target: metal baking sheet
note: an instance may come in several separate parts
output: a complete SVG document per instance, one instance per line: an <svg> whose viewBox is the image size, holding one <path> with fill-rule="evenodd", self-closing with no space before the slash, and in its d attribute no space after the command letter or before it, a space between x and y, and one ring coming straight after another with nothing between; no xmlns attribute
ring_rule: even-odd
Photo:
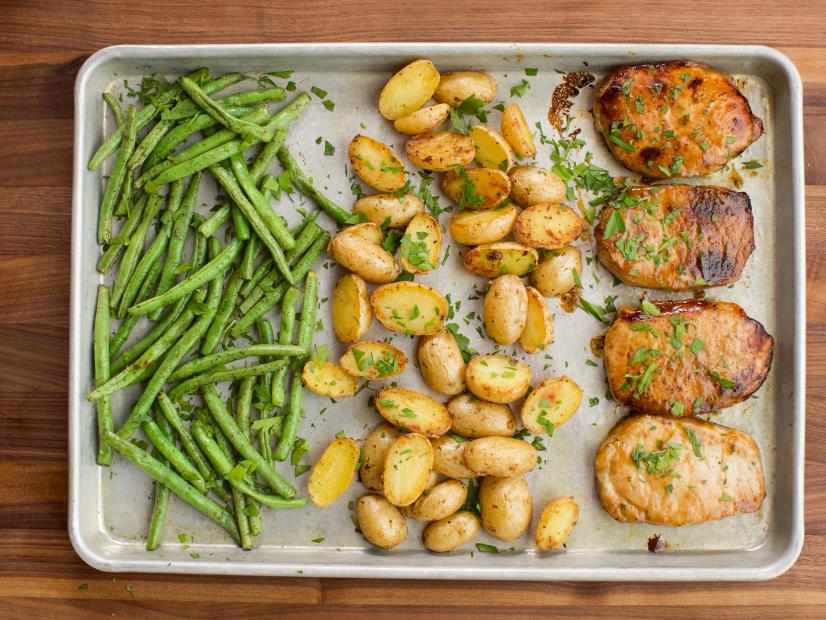
<svg viewBox="0 0 826 620"><path fill-rule="evenodd" d="M72 253L69 530L75 549L91 566L110 571L359 577L567 580L723 580L770 579L788 569L798 556L803 541L804 358L805 330L804 225L801 82L794 65L781 53L766 47L629 45L474 44L387 44L120 46L104 49L87 60L76 80ZM606 381L601 362L593 368L589 340L604 328L585 312L566 313L551 299L557 338L547 355L515 355L530 362L535 378L571 374L584 389L585 399L578 413L545 443L541 464L529 475L534 501L534 522L527 535L507 545L482 532L476 540L499 546L499 555L475 552L472 545L445 556L425 551L421 542L422 524L410 520L408 540L391 552L373 549L353 528L347 505L364 492L358 482L328 510L267 511L264 530L252 552L238 549L220 529L181 501L174 501L162 547L147 553L143 541L151 507L152 481L120 457L110 469L95 465L96 433L94 409L84 398L92 383L92 323L97 283L95 230L103 176L85 168L90 156L110 130L99 93L154 72L175 76L205 65L214 72L292 70L300 89L316 85L328 91L336 109L328 112L317 99L291 131L289 142L310 174L345 208L353 204L343 156L351 137L360 131L384 141L403 154L404 139L376 112L376 94L395 69L418 57L430 57L441 71L470 68L488 71L497 78L503 97L525 77L524 67L538 67L529 92L519 100L532 127L539 120L547 134L553 135L546 118L551 94L565 72L587 70L599 77L616 65L689 57L733 74L768 130L729 170L695 181L741 188L753 199L757 248L736 286L710 291L710 297L737 302L765 325L776 341L773 369L757 397L727 410L714 419L752 434L761 448L767 481L767 497L760 512L696 526L677 528L617 523L601 509L594 484L592 455L621 415L605 397ZM368 392L334 404L308 392L302 434L310 443L309 461L339 432L362 438L380 419L367 405ZM532 542L533 525L545 502L557 495L574 495L581 507L581 518L564 553L538 553ZM481 307L481 300L467 300L483 282L460 268L461 248L451 242L446 266L419 279L462 301L458 323L480 353L494 348L476 334L477 320L465 326L460 317ZM611 157L590 121L593 88L586 88L574 102L573 119L596 162L616 175L627 174ZM606 295L619 295L617 304L638 302L643 290L614 285L596 259L583 269L584 297L600 304ZM322 298L328 297L341 269L327 264L319 268ZM317 343L327 343L335 360L345 349L327 330L317 335ZM646 540L656 533L668 542L667 552L649 554ZM414 367L399 378L400 385L425 389ZM120 394L114 410L123 414L136 393ZM412 356L415 341L396 335L394 343ZM317 138L327 139L336 149L335 157L325 157ZM548 145L539 145L538 165L550 165ZM203 186L200 201L210 206L216 191ZM741 162L754 159L765 165L756 171L743 170ZM377 322L367 337L389 336ZM579 241L586 258L595 256L589 242ZM281 210L289 219L297 217L288 200ZM489 123L498 127L500 112L492 111ZM328 324L329 305L322 307L321 318Z"/></svg>

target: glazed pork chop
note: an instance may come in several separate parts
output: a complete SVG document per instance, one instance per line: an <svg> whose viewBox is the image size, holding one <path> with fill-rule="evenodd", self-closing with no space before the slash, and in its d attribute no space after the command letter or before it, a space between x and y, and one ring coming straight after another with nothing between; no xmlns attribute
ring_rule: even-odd
<svg viewBox="0 0 826 620"><path fill-rule="evenodd" d="M620 404L631 406L640 413L682 416L719 410L747 399L762 385L771 367L774 341L760 323L748 317L740 306L733 303L698 300L678 301L643 302L642 308L622 307L618 309L615 321L607 331L604 340L604 360L611 392Z"/></svg>
<svg viewBox="0 0 826 620"><path fill-rule="evenodd" d="M595 473L600 497L604 510L620 522L638 522L674 526L695 524L759 510L765 495L765 481L759 450L754 440L748 435L737 430L695 418L673 419L642 415L626 417L613 429L596 454Z"/></svg>
<svg viewBox="0 0 826 620"><path fill-rule="evenodd" d="M615 158L631 170L651 178L691 177L705 175L717 171L742 152L763 134L762 121L752 113L749 103L736 87L731 77L702 64L689 61L670 61L654 64L625 66L607 75L597 87L593 112L597 130L603 135Z"/></svg>
<svg viewBox="0 0 826 620"><path fill-rule="evenodd" d="M753 215L748 194L714 186L662 185L632 188L621 202L619 208L605 207L595 230L599 259L612 273L629 285L672 291L678 291L730 284L738 279L754 247Z"/></svg>

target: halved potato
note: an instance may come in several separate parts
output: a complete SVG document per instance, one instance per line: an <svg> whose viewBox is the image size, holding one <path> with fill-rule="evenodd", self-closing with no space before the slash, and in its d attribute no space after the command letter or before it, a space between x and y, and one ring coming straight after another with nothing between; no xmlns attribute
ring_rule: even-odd
<svg viewBox="0 0 826 620"><path fill-rule="evenodd" d="M502 204L507 198L510 192L510 181L507 175L500 170L488 168L470 168L464 170L461 175L455 170L448 171L442 178L441 186L444 193L460 206L460 210L479 210L494 209Z"/></svg>
<svg viewBox="0 0 826 620"><path fill-rule="evenodd" d="M403 352L389 344L377 341L361 341L351 345L339 361L340 366L353 377L371 380L384 379L401 375L406 368L407 358Z"/></svg>
<svg viewBox="0 0 826 620"><path fill-rule="evenodd" d="M406 176L402 163L389 147L375 139L358 133L353 139L348 148L348 155L352 169L365 183L380 191L387 192L394 192L405 186Z"/></svg>
<svg viewBox="0 0 826 620"><path fill-rule="evenodd" d="M379 194L363 197L357 200L353 209L353 213L362 213L371 222L380 226L386 226L390 228L400 228L406 226L414 216L425 211L425 205L421 198L413 194L407 193L400 198L394 194Z"/></svg>
<svg viewBox="0 0 826 620"><path fill-rule="evenodd" d="M535 434L547 434L552 435L554 430L570 418L578 409L582 400L583 392L573 379L567 376L555 378L549 378L539 383L524 401L520 414L524 427Z"/></svg>
<svg viewBox="0 0 826 620"><path fill-rule="evenodd" d="M516 422L514 414L507 405L482 400L470 394L461 394L451 399L446 406L452 419L451 431L463 437L476 438L491 436L498 436L511 437L516 431Z"/></svg>
<svg viewBox="0 0 826 620"><path fill-rule="evenodd" d="M341 230L339 234L353 234L359 236L373 244L382 245L383 241L383 234L380 225L373 222L365 222L353 225Z"/></svg>
<svg viewBox="0 0 826 620"><path fill-rule="evenodd" d="M383 471L387 451L394 440L398 438L400 434L397 428L383 421L365 438L363 448L363 459L359 474L361 483L371 492L383 493Z"/></svg>
<svg viewBox="0 0 826 620"><path fill-rule="evenodd" d="M514 228L515 237L526 245L537 248L552 249L560 248L575 241L586 227L587 223L576 211L568 207L557 204L544 203L531 206L522 211L517 218Z"/></svg>
<svg viewBox="0 0 826 620"><path fill-rule="evenodd" d="M392 424L413 433L417 433L430 437L438 437L446 433L450 428L450 416L445 406L429 396L415 391L393 386L387 386L378 392L374 399L375 406L382 417Z"/></svg>
<svg viewBox="0 0 826 620"><path fill-rule="evenodd" d="M431 131L437 128L445 122L449 115L450 107L448 104L440 103L435 105L423 108L395 120L394 125L395 130L404 134L413 135Z"/></svg>
<svg viewBox="0 0 826 620"><path fill-rule="evenodd" d="M336 284L332 298L332 320L333 328L339 339L345 342L356 341L365 335L369 329L373 315L366 284L362 278L351 273L342 277Z"/></svg>
<svg viewBox="0 0 826 620"><path fill-rule="evenodd" d="M389 549L403 542L408 532L406 521L399 509L391 504L383 497L376 495L365 495L356 502L355 511L358 528L366 539L372 544L383 549Z"/></svg>
<svg viewBox="0 0 826 620"><path fill-rule="evenodd" d="M466 366L459 347L453 334L443 327L438 333L422 337L419 342L417 354L421 375L428 387L439 394L450 395L461 393L465 387L464 379Z"/></svg>
<svg viewBox="0 0 826 620"><path fill-rule="evenodd" d="M319 507L325 507L331 504L346 491L353 480L359 459L360 451L359 445L352 438L345 438L337 439L327 446L312 469L307 487L308 494L313 504Z"/></svg>
<svg viewBox="0 0 826 620"><path fill-rule="evenodd" d="M486 73L474 71L456 71L442 74L437 88L433 95L434 99L439 102L446 103L453 107L457 107L469 97L473 95L485 103L489 103L496 97L498 90L498 84L492 76Z"/></svg>
<svg viewBox="0 0 826 620"><path fill-rule="evenodd" d="M358 390L356 380L340 367L327 361L311 360L305 363L302 372L302 379L305 386L312 391L320 395L336 399L345 398L355 395Z"/></svg>
<svg viewBox="0 0 826 620"><path fill-rule="evenodd" d="M530 247L514 242L495 242L497 243L482 244L466 252L463 258L463 263L466 269L473 274L492 279L505 274L513 274L521 277L532 271L537 265L539 258L537 251Z"/></svg>
<svg viewBox="0 0 826 620"><path fill-rule="evenodd" d="M473 394L482 399L492 402L505 404L515 401L526 393L530 384L531 372L529 365L502 354L479 355L469 362L466 372L466 380L468 388Z"/></svg>
<svg viewBox="0 0 826 620"><path fill-rule="evenodd" d="M501 123L501 133L508 143L520 158L525 158L534 157L537 151L530 128L520 107L517 103L511 103L506 106L502 114Z"/></svg>
<svg viewBox="0 0 826 620"><path fill-rule="evenodd" d="M532 444L522 440L508 437L495 437L478 438L468 442L464 452L465 465L472 471L482 476L491 476L505 478L524 474L533 469L537 462L536 451Z"/></svg>
<svg viewBox="0 0 826 620"><path fill-rule="evenodd" d="M449 230L454 240L458 243L466 245L475 245L492 243L500 240L508 235L512 230L519 211L511 204L491 210L477 211L464 211L457 214L452 217L449 224Z"/></svg>
<svg viewBox="0 0 826 620"><path fill-rule="evenodd" d="M579 507L573 497L559 497L550 501L543 510L538 520L535 531L535 540L537 547L543 550L552 550L566 543L579 518Z"/></svg>
<svg viewBox="0 0 826 620"><path fill-rule="evenodd" d="M491 339L501 345L509 345L517 341L525 328L527 317L527 295L525 287L521 279L517 275L507 274L496 278L492 283L485 297L483 305L483 319L486 330Z"/></svg>
<svg viewBox="0 0 826 620"><path fill-rule="evenodd" d="M536 268L530 275L530 283L545 297L558 297L572 290L576 285L576 278L574 272L582 274L582 256L580 250L573 246L566 246L561 248L549 251L544 259L538 264Z"/></svg>
<svg viewBox="0 0 826 620"><path fill-rule="evenodd" d="M410 516L417 520L426 521L435 521L452 515L462 507L467 497L467 485L457 480L446 480L424 491L422 495L412 506Z"/></svg>
<svg viewBox="0 0 826 620"><path fill-rule="evenodd" d="M371 283L382 284L393 282L401 272L400 266L393 256L379 244L374 243L360 235L349 233L345 230L334 237L328 246L328 253L335 261L347 269L354 272L366 281Z"/></svg>
<svg viewBox="0 0 826 620"><path fill-rule="evenodd" d="M391 444L386 455L383 475L384 495L390 503L396 506L408 506L418 499L424 490L431 475L433 463L433 450L430 442L427 437L417 433L411 433L400 437Z"/></svg>
<svg viewBox="0 0 826 620"><path fill-rule="evenodd" d="M468 135L473 140L475 151L475 159L482 167L496 169L506 172L514 165L514 155L509 144L500 134L489 128L482 125L474 125L469 131Z"/></svg>
<svg viewBox="0 0 826 620"><path fill-rule="evenodd" d="M467 136L452 132L429 132L411 137L407 142L405 148L408 159L415 165L426 170L437 171L447 171L456 166L464 166L472 162L475 156L475 152L473 140Z"/></svg>
<svg viewBox="0 0 826 620"><path fill-rule="evenodd" d="M476 473L468 469L464 462L464 449L467 444L467 440L451 433L431 440L434 451L434 463L433 468L435 472L453 479L470 479L478 477Z"/></svg>
<svg viewBox="0 0 826 620"><path fill-rule="evenodd" d="M423 536L425 546L428 550L436 552L449 552L465 544L474 538L478 533L480 526L478 519L474 514L468 511L460 511L448 517L431 523L425 528Z"/></svg>
<svg viewBox="0 0 826 620"><path fill-rule="evenodd" d="M530 525L533 507L530 487L524 475L503 478L487 476L483 479L479 491L479 502L482 525L490 534L504 541L513 541L526 532Z"/></svg>
<svg viewBox="0 0 826 620"><path fill-rule="evenodd" d="M417 110L423 106L434 93L439 84L440 76L438 71L430 60L421 59L413 62L400 69L384 86L379 96L378 105L381 115L388 120L396 120Z"/></svg>
<svg viewBox="0 0 826 620"><path fill-rule="evenodd" d="M384 326L393 331L414 335L428 335L436 333L440 330L448 310L447 301L440 293L428 286L413 281L401 281L379 287L372 293L371 302L375 315Z"/></svg>
<svg viewBox="0 0 826 620"><path fill-rule="evenodd" d="M528 354L543 350L554 341L554 328L553 317L544 299L537 289L529 286L526 290L527 298L527 306L525 326L519 338L520 345Z"/></svg>
<svg viewBox="0 0 826 620"><path fill-rule="evenodd" d="M511 183L511 198L519 205L525 207L543 203L560 204L566 200L566 186L560 177L550 170L534 166L516 166L509 171L509 176Z"/></svg>
<svg viewBox="0 0 826 620"><path fill-rule="evenodd" d="M442 241L442 229L439 221L427 213L420 213L413 217L407 227L400 244L400 260L402 268L408 273L421 274L434 270L439 264Z"/></svg>

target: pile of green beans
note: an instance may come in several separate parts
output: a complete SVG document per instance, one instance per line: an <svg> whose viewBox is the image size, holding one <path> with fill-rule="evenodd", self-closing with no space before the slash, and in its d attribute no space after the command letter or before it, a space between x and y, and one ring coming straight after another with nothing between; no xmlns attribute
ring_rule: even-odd
<svg viewBox="0 0 826 620"><path fill-rule="evenodd" d="M239 72L213 78L207 69L200 69L139 97L143 101L125 107L111 92L102 97L117 127L92 157L87 167L95 171L112 157L112 168L106 174L96 234L102 252L96 268L109 283L98 286L94 325L94 385L87 397L97 408L99 444L96 462L109 467L116 451L155 480L155 499L147 534L148 551L162 545L168 512L176 496L224 528L239 545L250 550L262 528L262 508L281 509L304 507L307 500L296 495L296 487L276 469L295 449L304 406L300 370L311 352L318 301L318 280L313 270L331 236L316 221L322 211L342 226L351 216L316 189L285 145L289 127L312 100L303 92L272 113L267 105L285 100L288 93L280 87L259 87L224 96L221 91L248 78ZM273 201L275 176L268 171L278 161L294 187L319 207L291 229ZM210 175L225 194L212 214L199 213L198 190ZM141 387L128 412L115 411L113 395L132 386ZM277 335L267 315L274 310L280 314ZM218 384L229 384L229 401L218 390ZM131 338L137 328L143 336ZM245 336L251 343L234 341Z"/></svg>

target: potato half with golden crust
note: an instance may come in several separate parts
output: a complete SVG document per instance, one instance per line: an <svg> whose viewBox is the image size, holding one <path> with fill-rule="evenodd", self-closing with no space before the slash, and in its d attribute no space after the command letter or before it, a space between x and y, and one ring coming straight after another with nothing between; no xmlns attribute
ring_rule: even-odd
<svg viewBox="0 0 826 620"><path fill-rule="evenodd" d="M443 132L429 132L411 137L405 145L405 151L411 163L423 169L433 171L445 171L450 170L456 166L464 166L472 162L475 156L474 142L469 137L458 133L441 131Z"/></svg>
<svg viewBox="0 0 826 620"><path fill-rule="evenodd" d="M355 274L350 273L342 277L337 283L333 292L331 309L333 329L340 340L347 342L355 341L363 337L367 332L372 322L373 314L366 284L362 278Z"/></svg>
<svg viewBox="0 0 826 620"><path fill-rule="evenodd" d="M441 186L444 193L459 206L460 210L480 210L495 209L507 199L511 189L508 175L500 170L488 168L470 168L459 172L455 170L448 171L442 178Z"/></svg>
<svg viewBox="0 0 826 620"><path fill-rule="evenodd" d="M306 387L317 394L335 399L350 397L356 394L359 388L354 378L340 367L326 361L311 360L305 363L302 373L302 381Z"/></svg>
<svg viewBox="0 0 826 620"><path fill-rule="evenodd" d="M371 222L380 226L386 226L390 228L404 228L414 216L425 211L425 205L421 198L413 194L408 193L400 197L395 194L378 194L359 198L356 202L353 209L353 214L363 214Z"/></svg>
<svg viewBox="0 0 826 620"><path fill-rule="evenodd" d="M438 437L446 433L450 428L450 416L445 406L428 395L408 389L392 386L388 386L380 390L374 399L375 405L379 413L384 419L398 427L413 433L419 433L428 437Z"/></svg>
<svg viewBox="0 0 826 620"><path fill-rule="evenodd" d="M511 148L505 138L495 131L482 125L475 125L469 130L468 135L473 140L475 151L475 159L482 167L496 169L506 172L512 168L515 161L515 157Z"/></svg>
<svg viewBox="0 0 826 620"><path fill-rule="evenodd" d="M530 286L525 288L527 300L525 326L519 337L520 344L527 354L545 350L554 340L554 326L553 317L544 299L538 290Z"/></svg>
<svg viewBox="0 0 826 620"><path fill-rule="evenodd" d="M388 379L403 374L407 364L407 357L403 352L390 344L378 341L360 341L351 345L339 361L340 366L353 377L370 380Z"/></svg>
<svg viewBox="0 0 826 620"><path fill-rule="evenodd" d="M485 296L483 306L483 317L485 328L490 338L499 345L510 345L517 341L525 328L527 319L527 307L528 301L525 287L521 279L517 275L510 274L500 276L494 280Z"/></svg>
<svg viewBox="0 0 826 620"><path fill-rule="evenodd" d="M520 158L527 158L534 157L537 151L531 130L519 105L515 103L511 103L506 106L502 114L501 123L501 133L506 140Z"/></svg>
<svg viewBox="0 0 826 620"><path fill-rule="evenodd" d="M366 183L377 190L384 192L395 192L402 188L406 181L406 175L402 163L389 147L375 139L358 133L353 139L348 148L348 155L351 167L356 174Z"/></svg>
<svg viewBox="0 0 826 620"><path fill-rule="evenodd" d="M514 228L515 237L524 244L534 248L555 249L560 248L575 241L586 227L587 223L576 211L563 205L546 203L533 205L522 211L517 218Z"/></svg>
<svg viewBox="0 0 826 620"><path fill-rule="evenodd" d="M443 327L438 333L422 337L419 342L417 354L421 375L428 387L439 394L450 395L461 393L465 388L465 374L466 366L459 347L453 334Z"/></svg>
<svg viewBox="0 0 826 620"><path fill-rule="evenodd" d="M416 433L411 433L402 436L395 440L389 448L386 455L383 475L384 495L390 503L396 506L408 506L417 500L424 490L431 476L433 461L433 450L430 442L427 437Z"/></svg>
<svg viewBox="0 0 826 620"><path fill-rule="evenodd" d="M400 266L392 255L381 246L357 234L348 233L346 229L331 239L328 250L329 255L338 263L368 282L382 284L393 282L401 272Z"/></svg>
<svg viewBox="0 0 826 620"><path fill-rule="evenodd" d="M452 237L457 243L468 245L476 245L493 243L499 241L511 233L518 214L517 208L510 204L492 210L478 211L465 211L458 213L452 217L449 223L449 230Z"/></svg>
<svg viewBox="0 0 826 620"><path fill-rule="evenodd" d="M505 404L515 401L526 393L530 385L531 371L528 365L503 354L478 355L469 361L466 373L466 380L468 388L473 394L482 399L492 402Z"/></svg>
<svg viewBox="0 0 826 620"><path fill-rule="evenodd" d="M448 311L447 301L439 292L423 284L410 281L403 281L387 284L376 289L371 296L371 302L375 315L384 326L393 331L414 335L428 335L437 333L441 328Z"/></svg>
<svg viewBox="0 0 826 620"><path fill-rule="evenodd" d="M547 434L552 435L553 431L573 416L581 404L583 394L582 390L573 379L567 376L555 378L549 378L539 383L524 401L521 411L521 418L524 427L535 434Z"/></svg>
<svg viewBox="0 0 826 620"><path fill-rule="evenodd" d="M356 441L347 437L337 439L327 446L313 467L308 481L307 490L311 500L317 507L325 507L330 505L348 489L355 475L360 454L360 448Z"/></svg>
<svg viewBox="0 0 826 620"><path fill-rule="evenodd" d="M463 264L470 273L491 279L507 274L512 274L520 277L528 274L537 266L539 255L535 249L519 243L511 242L497 242L495 243L483 244L469 250L463 257Z"/></svg>
<svg viewBox="0 0 826 620"><path fill-rule="evenodd" d="M395 130L402 134L415 135L435 130L447 120L450 110L449 104L440 103L435 105L423 108L395 120L394 125Z"/></svg>
<svg viewBox="0 0 826 620"><path fill-rule="evenodd" d="M543 510L538 520L535 531L535 541L538 548L547 551L552 550L565 545L579 518L579 507L573 497L559 497L550 501Z"/></svg>
<svg viewBox="0 0 826 620"><path fill-rule="evenodd" d="M413 217L406 229L400 243L400 262L403 269L408 273L419 274L427 273L435 269L439 264L442 242L442 229L438 220L426 213L420 213Z"/></svg>
<svg viewBox="0 0 826 620"><path fill-rule="evenodd" d="M421 59L408 64L393 75L383 88L379 96L378 105L381 115L388 120L396 120L419 110L432 96L440 82L440 74L430 60Z"/></svg>

